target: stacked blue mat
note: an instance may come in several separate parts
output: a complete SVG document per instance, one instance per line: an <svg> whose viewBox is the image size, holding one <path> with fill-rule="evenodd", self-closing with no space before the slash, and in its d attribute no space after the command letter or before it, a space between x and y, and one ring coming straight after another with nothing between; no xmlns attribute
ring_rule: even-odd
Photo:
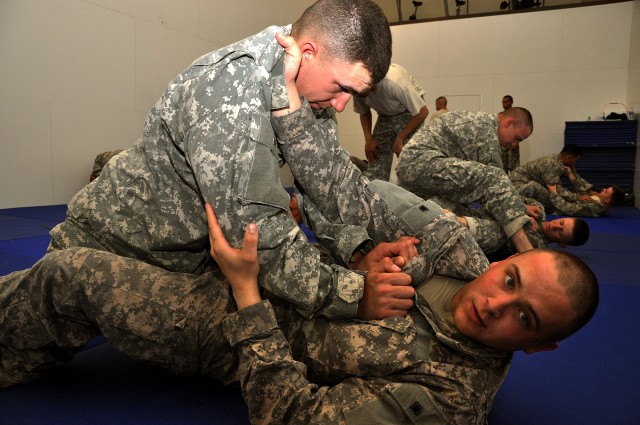
<svg viewBox="0 0 640 425"><path fill-rule="evenodd" d="M530 355L516 353L510 372L497 397L490 418L491 425L515 424L538 425L640 424L640 341L640 278L640 210L630 207L617 207L607 217L588 220L591 230L590 240L585 246L568 249L590 263L601 283L601 304L592 322L577 334L562 343L557 351ZM28 384L0 390L0 425L96 424L140 425L149 424L248 424L248 416L238 388L229 388L203 378L178 378L163 370L135 362L114 350L102 337L94 340L68 364L59 365L41 380ZM50 206L0 210L0 276L30 266L44 254L49 241L48 230L64 218L65 206Z"/></svg>

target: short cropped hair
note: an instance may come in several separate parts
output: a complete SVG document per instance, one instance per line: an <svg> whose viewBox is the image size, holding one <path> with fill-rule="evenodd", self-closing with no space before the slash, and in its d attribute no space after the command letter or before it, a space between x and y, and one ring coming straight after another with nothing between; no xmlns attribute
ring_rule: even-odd
<svg viewBox="0 0 640 425"><path fill-rule="evenodd" d="M613 186L612 187L612 194L611 201L612 205L622 205L625 199L626 195L625 191L620 188L619 186L615 185Z"/></svg>
<svg viewBox="0 0 640 425"><path fill-rule="evenodd" d="M571 240L567 242L568 245L575 246L579 246L584 245L587 241L589 237L590 230L588 224L584 219L580 218L574 218L573 236Z"/></svg>
<svg viewBox="0 0 640 425"><path fill-rule="evenodd" d="M376 84L386 76L391 62L392 46L392 40L390 28L383 11L377 4L370 0L319 0L308 8L293 25L291 34L295 39L304 34L315 37L322 42L327 51L335 58L351 64L362 63L370 73L372 80L372 84Z"/></svg>
<svg viewBox="0 0 640 425"><path fill-rule="evenodd" d="M575 144L565 144L563 148L560 153L564 155L569 155L575 157L582 157L583 153L579 146Z"/></svg>
<svg viewBox="0 0 640 425"><path fill-rule="evenodd" d="M504 98L503 99L507 98L508 99L512 102L513 102L513 97L510 95L506 95L502 97Z"/></svg>
<svg viewBox="0 0 640 425"><path fill-rule="evenodd" d="M530 111L525 108L521 107L513 107L501 112L502 116L510 117L514 118L517 122L526 126L530 127L533 133L533 119Z"/></svg>
<svg viewBox="0 0 640 425"><path fill-rule="evenodd" d="M558 281L565 289L575 313L576 317L571 321L562 329L550 336L548 342L557 342L568 337L576 332L589 322L595 313L599 302L599 288L596 276L586 263L576 256L567 252L546 248L540 250L551 253L554 258L554 264L555 268L558 273ZM539 250L535 250L526 251L522 256Z"/></svg>

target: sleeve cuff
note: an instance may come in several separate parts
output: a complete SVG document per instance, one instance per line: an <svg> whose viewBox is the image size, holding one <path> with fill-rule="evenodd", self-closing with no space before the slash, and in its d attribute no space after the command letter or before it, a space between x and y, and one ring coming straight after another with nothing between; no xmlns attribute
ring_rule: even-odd
<svg viewBox="0 0 640 425"><path fill-rule="evenodd" d="M252 305L229 315L222 322L223 332L225 337L232 347L245 340L253 338L262 335L270 334L277 330L278 327L274 311L269 301L263 300L264 301Z"/></svg>
<svg viewBox="0 0 640 425"><path fill-rule="evenodd" d="M468 229L469 231L474 238L474 240L477 236L478 223L476 219L472 217L466 216L465 217L466 221L467 219Z"/></svg>
<svg viewBox="0 0 640 425"><path fill-rule="evenodd" d="M306 129L311 128L315 125L315 117L311 108L306 99L302 98L302 104L300 108L286 115L279 117L271 116L271 124L278 138L278 143L285 143L289 140L295 139L306 132Z"/></svg>
<svg viewBox="0 0 640 425"><path fill-rule="evenodd" d="M369 236L367 232L363 227L359 226L345 225L336 237L333 243L333 250L347 266L354 253L359 249L366 251L369 251L375 245L373 241Z"/></svg>
<svg viewBox="0 0 640 425"><path fill-rule="evenodd" d="M363 296L364 286L364 280L367 273L336 266L332 266L336 271L335 294L325 308L322 315L329 318L336 319L351 319L356 317L358 308L358 303Z"/></svg>
<svg viewBox="0 0 640 425"><path fill-rule="evenodd" d="M525 226L530 220L529 220L528 216L521 216L507 224L503 230L507 237L510 238L519 230Z"/></svg>

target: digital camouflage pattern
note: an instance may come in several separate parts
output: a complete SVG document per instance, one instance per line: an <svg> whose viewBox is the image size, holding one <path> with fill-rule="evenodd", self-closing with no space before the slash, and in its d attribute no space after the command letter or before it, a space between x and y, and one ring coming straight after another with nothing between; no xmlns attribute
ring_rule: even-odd
<svg viewBox="0 0 640 425"><path fill-rule="evenodd" d="M252 419L269 423L294 421L331 423L368 417L384 418L399 413L393 422L484 423L511 356L490 350L464 338L431 312L426 302L417 295L417 305L407 317L373 321L306 319L283 303L282 299L296 303L300 312L352 317L362 294L362 276L342 268L320 265L318 252L310 246L288 212L288 196L277 181L280 158L270 123L270 109L286 105L281 72L282 50L274 40L275 26L247 40L201 57L172 83L148 116L143 139L106 166L98 180L71 200L67 221L52 232L53 247L64 248L79 245L113 251L145 262L79 247L53 251L31 269L0 278L1 385L33 379L58 360L66 360L90 338L102 332L119 349L137 359L160 365L179 374L201 374L230 382L238 362L222 335L223 331L238 348L250 374L239 373ZM362 225L375 243L390 235L413 234L422 238L421 253L407 268L417 285L435 272L471 280L489 265L470 235L448 214L436 214L427 202L410 198L400 211L392 210L338 147L334 118L330 113L311 114L308 107L285 118L301 139L313 146L317 137L334 145L316 147L317 156L304 157L296 175L303 194L320 207L326 220L348 226ZM315 388L304 377L304 368L289 357L283 337L274 340L276 322L257 310L266 303L229 316L234 304L218 270L200 275L172 273L144 262L179 271L202 272L208 257L204 201L212 202L229 243L240 244L246 223L257 222L260 234L261 283L266 287L281 323L291 323L283 331L291 342L293 357L305 360L312 380L343 383L311 393L311 405L302 398L305 388ZM346 162L314 169L332 155L345 156ZM291 143L283 154L293 166L299 158ZM347 340L347 356L336 356L337 341ZM233 325L234 318L246 315L246 321ZM405 192L386 189L401 198ZM425 212L430 221L422 228Z"/></svg>
<svg viewBox="0 0 640 425"><path fill-rule="evenodd" d="M91 181L99 176L103 168L108 162L110 159L122 151L123 150L115 150L111 151L108 151L100 153L94 158L94 163L90 177L90 181Z"/></svg>
<svg viewBox="0 0 640 425"><path fill-rule="evenodd" d="M516 248L509 238L502 231L498 223L489 215L483 210L474 210L478 212L470 216L465 216L469 224L470 231L485 254L491 254L499 251L503 255L511 255L517 253ZM529 222L523 228L529 240L534 248L545 248L550 242L544 234L542 227L546 220L546 215L543 205L532 199L524 199L525 204L530 205L537 206L541 212L540 216L537 220L538 229L535 230L530 218Z"/></svg>
<svg viewBox="0 0 640 425"><path fill-rule="evenodd" d="M550 198L553 209L553 213L557 214L580 217L600 217L608 212L608 208L603 205L600 201L592 198L592 199L585 201L580 200L580 195L571 193L563 195L560 195L556 193L550 193Z"/></svg>
<svg viewBox="0 0 640 425"><path fill-rule="evenodd" d="M482 112L452 111L420 128L404 147L397 166L398 181L401 186L425 199L436 196L461 204L481 203L499 223L506 235L510 237L525 225L528 220L525 207L515 189L502 168L497 132L498 126L498 116Z"/></svg>
<svg viewBox="0 0 640 425"><path fill-rule="evenodd" d="M234 309L227 284L219 271L198 276L169 272L136 260L86 248L71 248L50 252L31 268L0 277L0 388L38 378L58 361L68 361L93 337L102 334L119 350L135 359L163 367L179 375L201 374L213 377L227 383L235 378L234 356L221 333L220 321Z"/></svg>
<svg viewBox="0 0 640 425"><path fill-rule="evenodd" d="M223 326L231 344L237 344L242 365L238 375L254 423L341 423L390 417L390 423L485 423L496 392L505 375L511 355L487 349L463 337L432 313L425 300L416 295L416 306L407 317L372 321L305 319L276 297L269 296L281 325L289 324L279 332L273 319L260 312L261 304L228 317ZM488 268L488 261L468 232L458 224L452 214L443 214L440 208L388 182L368 182L334 138L315 138L319 134L332 135L336 127L331 113L322 113L318 122L306 102L303 108L287 116L273 119L274 128L290 137L281 137L283 155L305 158L292 165L297 180L311 179L317 182L301 192L303 213L312 228L320 230L320 236L336 234L334 248L343 258L353 247L339 248L353 240L391 241L404 234L414 235L421 239L420 254L405 267L415 285L424 284L432 274L441 274L469 281ZM199 373L225 380L238 359L226 356L227 345L219 338L218 314L226 315L231 301L227 289L216 289L216 273L198 277L168 273L145 264L101 253L101 262L75 261L72 265L88 266L88 270L79 272L48 270L42 274L58 280L55 284L32 277L40 268L34 267L19 279L52 287L62 287L65 277L76 275L85 289L79 298L94 294L107 305L98 309L114 316L126 332L123 351L137 358L148 359L180 373ZM115 279L128 280L122 283L103 285L103 290L116 292L126 287L127 301L100 295L101 289L91 287ZM186 353L194 343L186 340L191 334L208 345L192 354ZM155 343L149 347L133 343L128 335L141 335L145 339L150 336ZM45 352L52 349L47 338L30 337L19 331L21 341L43 340L47 344ZM151 307L138 309L136 303L150 297ZM178 338L170 355L162 344ZM118 333L105 332L119 348ZM155 307L157 303L172 305L166 313ZM333 386L318 388L310 382L322 381ZM41 267L52 267L47 256ZM63 326L65 334L72 332L73 326ZM47 308L55 303L45 302L38 305ZM117 311L119 303L124 303L124 312ZM89 279L87 273L97 275L99 279ZM10 317L26 317L14 311ZM48 255L64 255L65 250ZM143 353L136 354L137 347L142 347ZM194 306L195 297L203 302ZM86 339L96 330L83 334Z"/></svg>
<svg viewBox="0 0 640 425"><path fill-rule="evenodd" d="M416 294L416 305L406 317L395 317L377 321L305 319L276 297L236 313L229 287L218 270L198 276L171 272L135 260L85 248L73 248L51 252L32 268L0 279L0 387L37 378L58 361L67 360L94 336L103 333L114 347L133 358L160 366L180 375L204 375L227 383L240 380L252 423L359 423L373 418L391 423L426 423L430 424L485 423L494 397L507 371L511 354L485 348L459 334L431 310L426 300ZM381 197L400 206L396 212L422 241L419 256L407 266L417 285L427 284L434 273L469 281L487 269L489 263L469 235L453 218L428 202L389 186L380 188ZM322 382L329 386L320 387L312 382ZM423 213L426 205L433 211Z"/></svg>
<svg viewBox="0 0 640 425"><path fill-rule="evenodd" d="M319 211L308 224L320 241L328 244L346 263L354 249L366 242L368 236L371 240L368 246L384 241L393 241L404 235L413 235L419 230L408 225L406 219L397 212L400 208L406 215L415 210L418 215L425 215L419 209L424 200L390 183L378 180L372 181L363 176L337 141L337 128L332 111L314 112L305 100L301 108L283 117L272 117L272 124L277 135L281 151L287 160L300 192L299 202L305 215L314 209ZM349 237L340 237L341 228L351 233ZM321 215L323 226L331 226L331 231L318 227ZM325 117L324 121L313 118L316 116ZM357 233L352 227L362 227ZM347 246L339 247L340 240Z"/></svg>
<svg viewBox="0 0 640 425"><path fill-rule="evenodd" d="M289 196L280 183L279 168L283 163L270 122L271 110L287 106L288 100L283 77L283 50L274 37L276 32L289 33L291 27L271 27L258 34L201 57L170 83L166 91L148 114L142 139L108 164L95 182L81 191L69 202L67 220L52 231L52 248L83 246L109 251L146 262L172 271L202 273L208 260L208 238L204 202L212 204L227 240L233 245L241 244L247 223L256 222L260 231L259 254L261 267L260 284L272 293L294 304L306 315L323 314L332 317L354 317L363 291L363 277L343 268L332 268L322 264L319 253L309 242L288 211Z"/></svg>
<svg viewBox="0 0 640 425"><path fill-rule="evenodd" d="M294 357L307 365L312 382L316 377L325 381L329 372L339 375L327 381L338 385L316 391L314 384L303 388L298 385L300 368L293 365L288 369L270 366L274 379L262 379L257 372L265 369L253 356L273 350L281 344L270 342L264 347L261 341L248 338L240 344L242 354L252 358L241 367L240 375L252 380L244 393L256 424L282 421L277 415L295 408L312 396L312 403L296 410L295 419L303 423L342 423L346 418L355 422L381 418L391 423L485 423L494 396L505 373L511 355L493 352L461 337L440 320L436 320L418 295L418 305L406 319L394 318L364 323L328 321L317 318L309 328L301 350L309 359ZM471 280L488 267L486 258L468 232L459 225L452 214L442 214L440 208L388 182L370 181L360 173L334 138L320 138L316 135L329 127L304 125L313 119L313 113L304 102L303 107L287 116L272 119L284 158L293 157L299 159L290 165L293 175L304 188L301 204L306 221L321 242L339 251L344 262L355 245L393 240L403 235L414 235L421 239L420 254L403 271L410 274L416 286L435 273ZM268 401L284 403L279 409L263 408ZM416 344L415 334L430 341L429 345ZM284 389L273 383L287 382L287 397L280 397ZM340 350L337 356L335 348L346 342L350 349ZM365 228L371 241L356 229L358 225ZM362 372L372 375L366 380L355 377ZM332 117L325 112L327 123L333 123ZM343 237L348 231L357 236ZM419 223L432 223L424 229ZM309 341L318 345L310 350ZM347 248L339 248L342 241ZM405 350L401 343L409 344ZM271 415L262 414L267 409Z"/></svg>
<svg viewBox="0 0 640 425"><path fill-rule="evenodd" d="M398 134L412 117L408 112L405 112L394 116L378 115L374 127L372 137L379 142L378 149L378 157L373 161L368 163L368 167L364 173L369 179L377 179L389 181L392 167L394 153L392 149L395 139Z"/></svg>
<svg viewBox="0 0 640 425"><path fill-rule="evenodd" d="M551 201L550 193L547 187L549 185L556 185L558 193L562 196L567 196L571 197L571 193L583 193L593 186L578 175L574 166L570 167L572 174L576 177L576 181L572 184L572 190L565 188L562 184L562 177L567 175L567 171L561 159L559 154L551 154L528 162L515 169L509 176L517 191L523 196L538 200L548 211L553 211L554 207Z"/></svg>
<svg viewBox="0 0 640 425"><path fill-rule="evenodd" d="M520 151L519 146L515 149L505 148L500 147L501 161L502 159L503 167L504 171L508 174L515 169L520 165Z"/></svg>

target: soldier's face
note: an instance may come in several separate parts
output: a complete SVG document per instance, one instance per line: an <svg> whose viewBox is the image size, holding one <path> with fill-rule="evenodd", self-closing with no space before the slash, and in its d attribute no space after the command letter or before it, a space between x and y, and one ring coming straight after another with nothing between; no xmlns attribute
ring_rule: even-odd
<svg viewBox="0 0 640 425"><path fill-rule="evenodd" d="M546 237L551 241L566 244L573 239L573 235L575 223L575 220L571 218L561 218L546 222L543 225L543 231Z"/></svg>
<svg viewBox="0 0 640 425"><path fill-rule="evenodd" d="M608 188L602 189L598 196L604 205L608 205L612 203L613 190L613 186Z"/></svg>
<svg viewBox="0 0 640 425"><path fill-rule="evenodd" d="M511 351L521 350L532 352L553 349L556 345L547 342L547 338L566 326L575 316L569 297L559 283L553 257L549 252L529 251L492 264L488 271L459 290L453 298L451 304L455 325L463 334L489 347Z"/></svg>
<svg viewBox="0 0 640 425"><path fill-rule="evenodd" d="M531 135L531 127L525 125L517 122L512 117L504 117L500 119L498 130L498 137L499 143L502 148L516 149L519 145L519 143Z"/></svg>
<svg viewBox="0 0 640 425"><path fill-rule="evenodd" d="M320 54L307 54L303 59L296 81L296 86L300 94L306 98L312 108L317 109L326 109L333 106L337 112L342 112L353 95L369 90L371 86L371 77L369 71L360 63L349 63L335 59L324 57Z"/></svg>

